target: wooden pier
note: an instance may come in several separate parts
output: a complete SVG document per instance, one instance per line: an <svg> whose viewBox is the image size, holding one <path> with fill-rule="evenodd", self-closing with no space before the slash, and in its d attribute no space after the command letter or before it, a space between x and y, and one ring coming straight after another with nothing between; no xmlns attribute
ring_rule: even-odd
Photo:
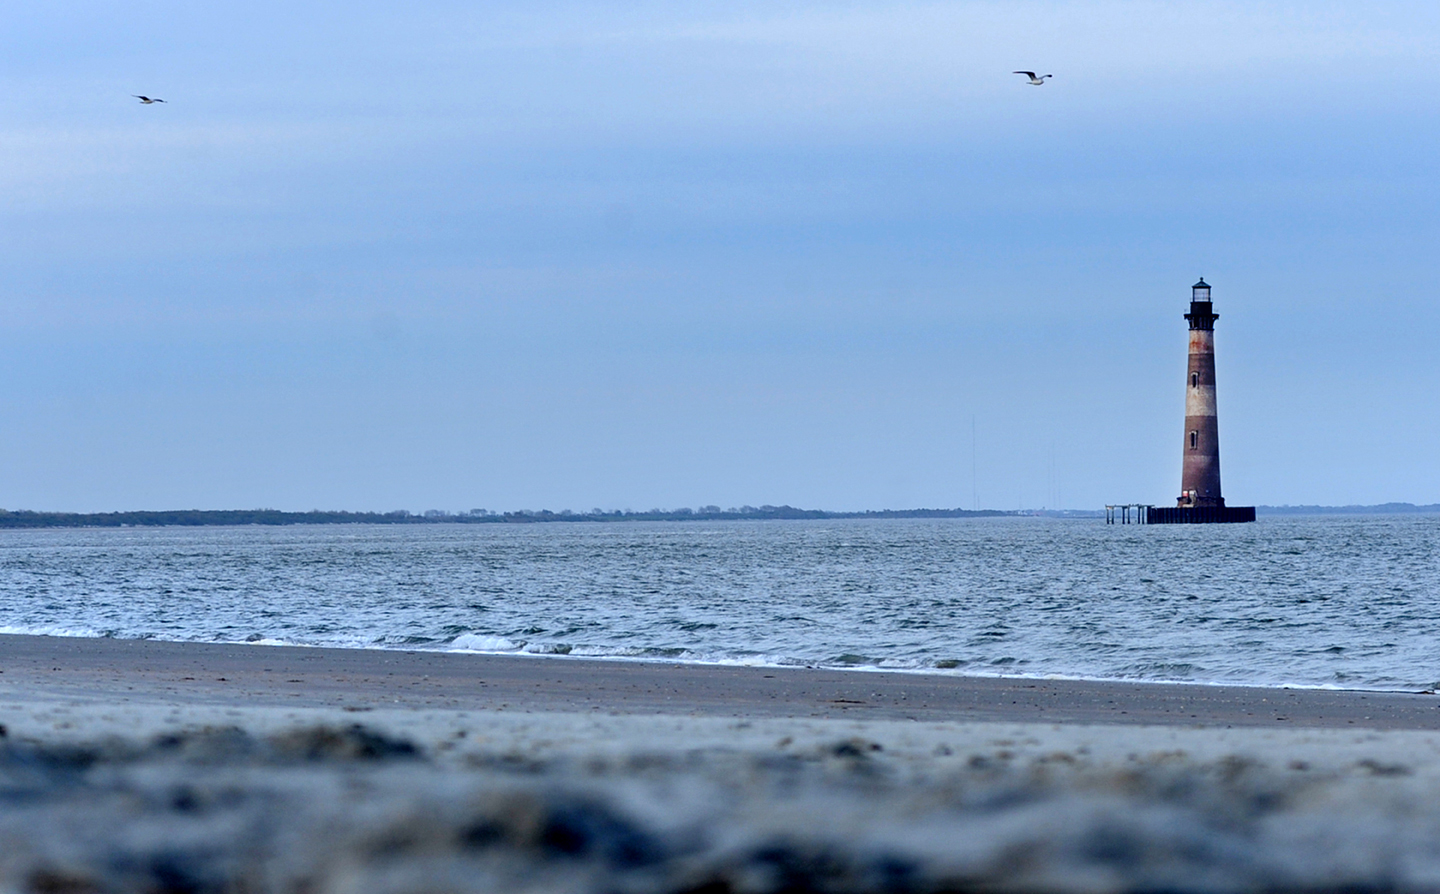
<svg viewBox="0 0 1440 894"><path fill-rule="evenodd" d="M1106 504L1106 524L1136 524L1141 525L1150 523L1150 512L1156 509L1152 504Z"/></svg>

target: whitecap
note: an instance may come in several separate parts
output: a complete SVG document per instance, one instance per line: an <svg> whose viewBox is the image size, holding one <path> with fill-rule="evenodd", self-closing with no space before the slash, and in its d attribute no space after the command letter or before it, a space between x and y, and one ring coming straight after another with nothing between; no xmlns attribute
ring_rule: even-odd
<svg viewBox="0 0 1440 894"><path fill-rule="evenodd" d="M483 652L513 651L522 647L523 643L517 643L505 637L471 633L459 635L450 645L452 649Z"/></svg>

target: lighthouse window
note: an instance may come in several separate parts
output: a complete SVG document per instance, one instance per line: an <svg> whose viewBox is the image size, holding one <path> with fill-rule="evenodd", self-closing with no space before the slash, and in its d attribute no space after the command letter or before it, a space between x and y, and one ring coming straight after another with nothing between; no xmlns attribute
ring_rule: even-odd
<svg viewBox="0 0 1440 894"><path fill-rule="evenodd" d="M1192 379L1190 383L1192 388L1198 387L1198 373L1192 373L1190 379Z"/></svg>
<svg viewBox="0 0 1440 894"><path fill-rule="evenodd" d="M1198 431L1191 431L1189 434L1189 445L1192 450L1197 448L1198 440Z"/></svg>

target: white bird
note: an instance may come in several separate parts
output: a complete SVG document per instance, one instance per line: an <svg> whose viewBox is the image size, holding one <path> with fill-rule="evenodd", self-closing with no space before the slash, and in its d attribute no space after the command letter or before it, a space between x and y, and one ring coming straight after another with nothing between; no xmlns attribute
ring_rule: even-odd
<svg viewBox="0 0 1440 894"><path fill-rule="evenodd" d="M1011 73L1026 75L1029 80L1029 84L1039 86L1044 85L1044 79L1054 77L1050 73L1039 77L1032 71L1015 71Z"/></svg>
<svg viewBox="0 0 1440 894"><path fill-rule="evenodd" d="M166 101L162 99L149 97L142 95L131 95L140 100L141 104L165 103Z"/></svg>

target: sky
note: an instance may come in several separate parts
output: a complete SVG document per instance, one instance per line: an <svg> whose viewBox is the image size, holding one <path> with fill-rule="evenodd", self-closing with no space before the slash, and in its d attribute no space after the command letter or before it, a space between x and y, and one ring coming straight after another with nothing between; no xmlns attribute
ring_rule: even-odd
<svg viewBox="0 0 1440 894"><path fill-rule="evenodd" d="M21 2L0 3L0 508L79 511L180 508L589 510L788 504L813 508L1095 508L1111 502L1170 503L1179 491L1189 286L1202 274L1214 288L1223 487L1231 505L1440 502L1436 265L1440 184L1440 5L1416 2L592 2ZM1055 75L1032 88L1014 68Z"/></svg>

